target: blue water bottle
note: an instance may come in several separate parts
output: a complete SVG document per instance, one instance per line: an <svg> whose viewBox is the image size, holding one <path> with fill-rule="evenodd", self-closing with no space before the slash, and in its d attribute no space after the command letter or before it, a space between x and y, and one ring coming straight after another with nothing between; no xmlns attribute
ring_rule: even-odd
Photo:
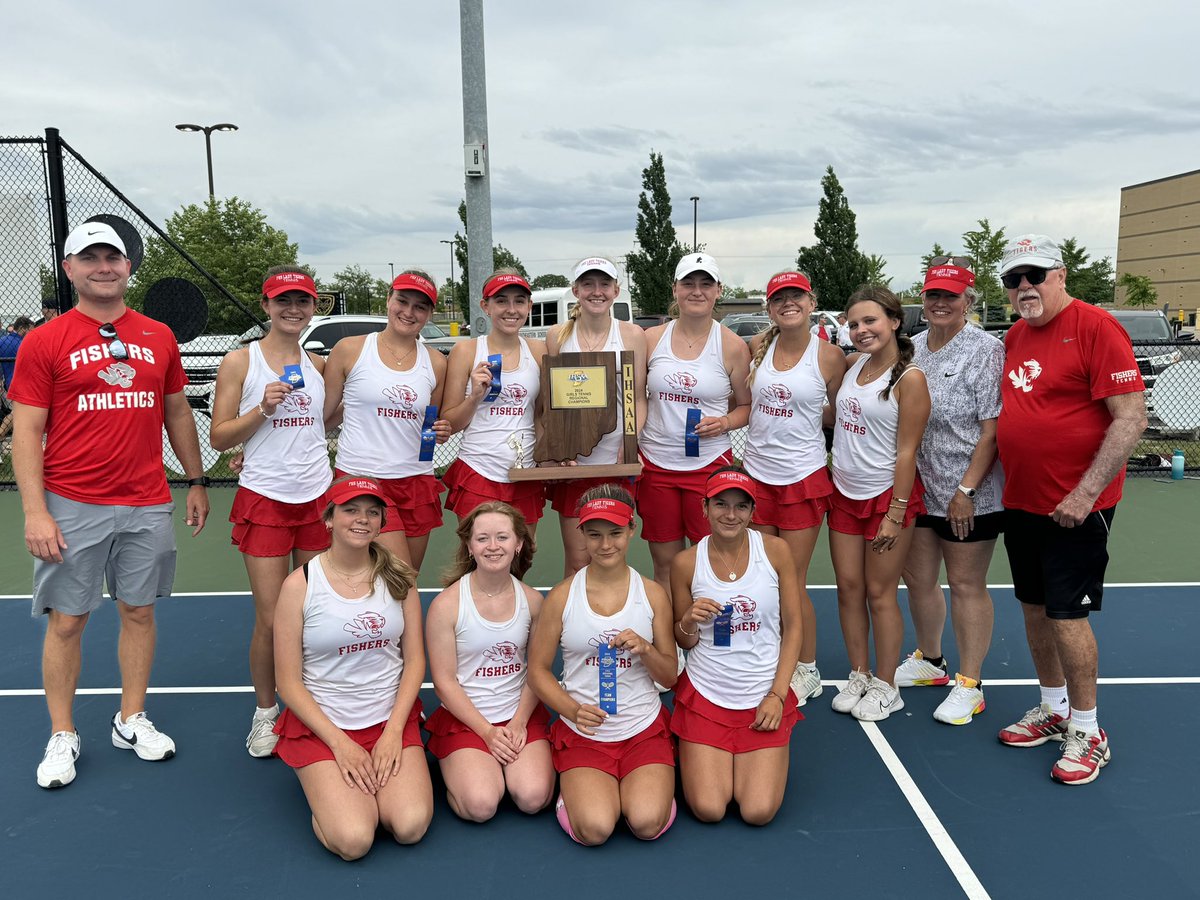
<svg viewBox="0 0 1200 900"><path fill-rule="evenodd" d="M1171 465L1171 480L1181 480L1184 478L1185 458L1182 449L1175 449L1172 456Z"/></svg>

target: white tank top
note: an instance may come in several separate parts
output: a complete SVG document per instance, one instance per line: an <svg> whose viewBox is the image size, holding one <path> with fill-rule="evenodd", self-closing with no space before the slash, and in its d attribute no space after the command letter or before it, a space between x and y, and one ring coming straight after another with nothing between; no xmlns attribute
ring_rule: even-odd
<svg viewBox="0 0 1200 900"><path fill-rule="evenodd" d="M527 674L526 653L531 621L530 611L524 589L518 579L511 577L516 599L513 615L506 622L493 622L480 615L475 605L470 585L470 575L465 575L459 582L458 614L455 628L456 644L457 678L475 709L492 724L508 721L516 712Z"/></svg>
<svg viewBox="0 0 1200 900"><path fill-rule="evenodd" d="M604 435L590 454L575 457L578 465L597 464L614 464L618 461L624 436L623 427L623 416L624 412L623 393L618 389L619 381L610 388L616 392L616 428ZM620 334L620 328L617 320L611 319L607 340L596 350L615 353L616 373L619 380L621 372L620 352L625 349ZM578 328L577 324L561 347L561 352L583 352L577 340Z"/></svg>
<svg viewBox="0 0 1200 900"><path fill-rule="evenodd" d="M749 474L758 481L774 485L787 485L802 480L826 465L826 453L822 422L822 411L826 398L826 385L819 367L819 342L811 339L798 362L788 371L778 371L773 364L778 343L777 337L769 347L751 385L752 401L743 465Z"/></svg>
<svg viewBox="0 0 1200 900"><path fill-rule="evenodd" d="M705 467L732 448L728 434L699 439L699 457L688 457L685 451L686 409L699 407L703 417L727 415L732 388L724 365L721 326L713 321L706 343L696 360L680 360L670 349L675 322L671 320L648 359L648 417L639 439L639 447L649 461L665 470L692 471Z"/></svg>
<svg viewBox="0 0 1200 900"><path fill-rule="evenodd" d="M500 395L492 403L480 402L460 444L459 458L482 476L496 483L509 483L508 470L513 467L531 467L533 463L534 439L534 407L540 388L540 370L523 336L520 340L520 361L515 371L502 371ZM488 355L487 340L486 336L475 339L476 349L473 367L486 360Z"/></svg>
<svg viewBox="0 0 1200 900"><path fill-rule="evenodd" d="M274 373L267 364L257 341L248 345L249 361L239 406L239 416L253 411L261 421L258 428L245 443L243 468L239 476L239 485L271 499L285 503L305 503L325 494L332 480L323 419L325 392L323 380L305 351L300 353L304 387L292 390L279 405L271 419L262 419L258 411L265 388L269 383L281 380L281 373Z"/></svg>
<svg viewBox="0 0 1200 900"><path fill-rule="evenodd" d="M574 575L564 611L561 641L563 664L563 688L579 703L599 705L599 648L626 628L631 628L649 642L653 640L653 613L640 576L632 567L629 571L629 593L624 607L612 616L602 616L591 610L586 593L586 566ZM616 742L635 736L648 727L660 713L661 702L652 678L639 658L623 650L617 650L617 713L609 715L591 739L601 742ZM579 734L575 724L564 717L563 722Z"/></svg>
<svg viewBox="0 0 1200 900"><path fill-rule="evenodd" d="M846 372L837 396L832 461L833 481L838 490L849 499L863 500L876 497L892 487L896 461L899 408L894 387L885 401L878 396L890 379L891 367L884 369L867 385L859 386L856 378L870 357L864 354ZM901 378L914 367L908 366Z"/></svg>
<svg viewBox="0 0 1200 900"><path fill-rule="evenodd" d="M377 478L394 479L433 474L433 461L419 461L421 425L436 382L428 348L418 342L413 367L404 371L391 370L380 357L377 332L367 335L358 359L346 377L343 396L344 416L337 452L337 466L341 471Z"/></svg>
<svg viewBox="0 0 1200 900"><path fill-rule="evenodd" d="M349 600L335 594L323 570L321 556L308 563L308 583L303 610L303 683L322 710L336 726L344 730L365 728L387 720L393 709L403 668L401 638L405 627L402 604L391 598L382 578L376 579L372 593L363 598Z"/></svg>
<svg viewBox="0 0 1200 900"><path fill-rule="evenodd" d="M730 647L713 647L713 622L700 624L698 643L688 652L687 669L689 678L699 693L712 703L727 709L748 709L757 707L771 689L778 665L781 639L781 619L778 575L766 555L761 534L749 529L749 565L742 577L732 582L723 581L714 574L708 560L708 536L697 543L695 571L691 583L692 598L710 598L722 606L733 605Z"/></svg>

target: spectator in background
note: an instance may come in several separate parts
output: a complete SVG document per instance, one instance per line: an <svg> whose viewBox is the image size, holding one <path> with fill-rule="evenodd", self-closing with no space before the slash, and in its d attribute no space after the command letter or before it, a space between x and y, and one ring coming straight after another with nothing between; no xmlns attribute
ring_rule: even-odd
<svg viewBox="0 0 1200 900"><path fill-rule="evenodd" d="M7 390L12 380L17 352L23 338L34 327L32 321L27 317L21 316L14 320L3 337L0 337L0 375L2 375L4 393L0 400L0 441L6 441L12 429L12 413L7 401Z"/></svg>
<svg viewBox="0 0 1200 900"><path fill-rule="evenodd" d="M846 315L843 311L837 315L838 324L837 337L837 342L838 346L848 351L853 349L853 344L850 337L850 331Z"/></svg>
<svg viewBox="0 0 1200 900"><path fill-rule="evenodd" d="M57 298L53 297L47 297L42 299L41 313L41 317L34 325L34 327L43 325L51 321L60 314Z"/></svg>

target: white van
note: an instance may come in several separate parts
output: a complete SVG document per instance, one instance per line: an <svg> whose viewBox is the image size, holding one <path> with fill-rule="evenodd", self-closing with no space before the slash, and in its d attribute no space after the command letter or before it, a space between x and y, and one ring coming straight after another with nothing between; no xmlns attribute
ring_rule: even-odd
<svg viewBox="0 0 1200 900"><path fill-rule="evenodd" d="M549 328L567 321L571 310L577 302L570 287L538 290L532 292L531 310L526 326L520 329L520 334L527 338L545 339ZM612 304L612 316L621 321L632 321L632 308L629 300L621 293Z"/></svg>

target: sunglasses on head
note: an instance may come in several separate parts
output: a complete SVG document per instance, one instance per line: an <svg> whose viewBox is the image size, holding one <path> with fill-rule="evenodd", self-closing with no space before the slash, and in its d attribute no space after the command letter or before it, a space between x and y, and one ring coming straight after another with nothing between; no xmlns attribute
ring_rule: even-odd
<svg viewBox="0 0 1200 900"><path fill-rule="evenodd" d="M1038 285L1043 283L1051 269L1045 269L1038 267L1031 267L1022 271L1011 271L1000 276L1005 289L1017 289L1023 277L1031 285Z"/></svg>
<svg viewBox="0 0 1200 900"><path fill-rule="evenodd" d="M99 326L98 331L99 336L108 342L108 351L111 358L119 361L128 359L128 352L124 343L120 340L115 327L112 323L106 323Z"/></svg>
<svg viewBox="0 0 1200 900"><path fill-rule="evenodd" d="M929 268L938 266L951 265L962 268L971 269L973 264L971 259L961 256L953 256L941 255L932 257L929 262Z"/></svg>

